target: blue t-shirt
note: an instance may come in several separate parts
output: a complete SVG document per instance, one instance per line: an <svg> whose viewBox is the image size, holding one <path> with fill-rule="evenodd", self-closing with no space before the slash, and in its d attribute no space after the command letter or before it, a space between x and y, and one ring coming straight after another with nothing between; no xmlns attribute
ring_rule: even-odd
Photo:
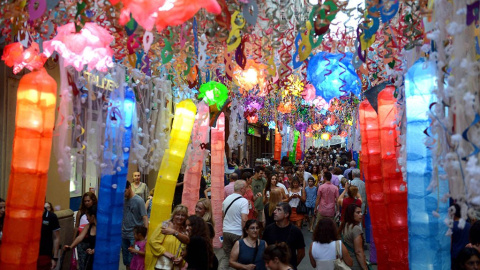
<svg viewBox="0 0 480 270"><path fill-rule="evenodd" d="M314 208L315 206L317 195L317 187L314 186L310 188L308 185L305 189L306 193L306 207L310 208Z"/></svg>

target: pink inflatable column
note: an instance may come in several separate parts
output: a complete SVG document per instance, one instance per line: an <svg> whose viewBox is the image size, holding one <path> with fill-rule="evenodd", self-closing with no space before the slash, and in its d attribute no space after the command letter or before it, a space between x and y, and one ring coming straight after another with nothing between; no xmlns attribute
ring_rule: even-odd
<svg viewBox="0 0 480 270"><path fill-rule="evenodd" d="M407 191L406 184L403 179L401 169L397 161L397 152L399 144L397 141L398 136L396 128L397 117L396 99L393 94L395 90L395 86L388 86L378 94L378 122L380 130L381 153L382 163L382 174L384 181L383 187L386 201L386 206L388 210L387 221L384 225L389 231L390 235L396 235L388 240L389 250L396 252L389 252L388 261L388 268L393 270L400 269L409 269L408 256L408 230L407 207Z"/></svg>
<svg viewBox="0 0 480 270"><path fill-rule="evenodd" d="M225 118L224 113L221 113L217 120L216 127L212 128L211 135L212 136L211 141L211 202L213 211L213 215L215 223L215 236L213 240L213 244L214 248L218 248L222 247L222 243L219 241L219 237L223 234L222 205L224 198L224 165L225 143Z"/></svg>
<svg viewBox="0 0 480 270"><path fill-rule="evenodd" d="M386 225L387 223L388 212L385 203L385 197L383 188L381 148L377 113L370 104L367 99L360 103L359 110L359 120L360 124L362 145L361 154L361 163L366 186L366 190L368 206L368 211L370 211L372 228L374 240L377 252L378 269L389 269L388 262L388 242L392 240Z"/></svg>
<svg viewBox="0 0 480 270"><path fill-rule="evenodd" d="M197 104L197 113L192 133L191 145L192 149L191 149L187 166L187 170L184 177L184 188L182 198L182 203L188 207L190 214L195 214L195 205L199 198L199 194L201 175L202 167L205 156L205 145L209 140L209 132L210 128L209 123L209 108L203 100Z"/></svg>

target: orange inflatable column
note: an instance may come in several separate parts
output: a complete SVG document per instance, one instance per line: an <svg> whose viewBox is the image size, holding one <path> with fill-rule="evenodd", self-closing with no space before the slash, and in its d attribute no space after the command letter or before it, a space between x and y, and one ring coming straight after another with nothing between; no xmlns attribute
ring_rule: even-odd
<svg viewBox="0 0 480 270"><path fill-rule="evenodd" d="M39 252L39 246L47 183L47 173L49 168L53 129L55 121L55 115L57 84L44 68L25 74L20 81L17 96L15 132L8 191L1 249L0 269L4 270L15 269L36 269L37 260Z"/></svg>
<svg viewBox="0 0 480 270"><path fill-rule="evenodd" d="M274 159L278 161L280 164L281 158L282 140L282 137L278 130L278 128L276 128L275 131L275 135L274 152Z"/></svg>
<svg viewBox="0 0 480 270"><path fill-rule="evenodd" d="M211 202L215 224L215 236L213 240L213 245L216 249L222 247L222 243L219 241L219 237L223 235L222 205L224 198L224 176L225 170L224 166L225 144L225 118L224 113L221 113L217 120L216 127L212 128L211 135L212 136L211 141Z"/></svg>
<svg viewBox="0 0 480 270"><path fill-rule="evenodd" d="M392 240L386 225L387 223L388 212L385 203L385 197L383 187L381 151L379 130L377 113L370 104L367 99L360 103L359 110L359 118L361 133L362 146L361 155L361 159L366 188L368 207L368 212L370 210L373 235L377 253L378 269L389 269L388 262L388 242Z"/></svg>
<svg viewBox="0 0 480 270"><path fill-rule="evenodd" d="M300 134L301 136L301 132L298 137L298 140L296 146L296 161L301 160L302 156L302 149L301 144L302 140Z"/></svg>
<svg viewBox="0 0 480 270"><path fill-rule="evenodd" d="M397 141L398 135L396 128L397 117L396 99L394 96L395 86L388 86L378 94L378 121L380 130L382 166L382 174L384 181L384 191L388 213L388 217L386 225L391 235L396 235L388 240L389 250L396 252L390 252L388 258L388 268L394 270L399 269L409 269L408 256L408 238L407 199L407 191L406 184L403 179L401 169L397 161L397 152L399 144Z"/></svg>

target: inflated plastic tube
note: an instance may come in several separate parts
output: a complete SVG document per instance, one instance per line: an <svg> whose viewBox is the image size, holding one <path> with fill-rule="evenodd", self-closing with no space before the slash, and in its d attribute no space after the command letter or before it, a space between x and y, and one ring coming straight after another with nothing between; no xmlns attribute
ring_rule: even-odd
<svg viewBox="0 0 480 270"><path fill-rule="evenodd" d="M276 128L275 131L275 136L274 153L274 159L280 162L281 158L282 142L282 137L280 133L278 132L278 128Z"/></svg>
<svg viewBox="0 0 480 270"><path fill-rule="evenodd" d="M222 244L218 238L223 234L222 205L224 198L224 172L225 174L224 166L225 144L225 117L223 111L218 118L217 121L216 127L211 130L211 180L211 197L213 216L215 223L215 236L213 240L213 245L216 249L222 247Z"/></svg>
<svg viewBox="0 0 480 270"><path fill-rule="evenodd" d="M182 197L182 204L187 206L190 214L195 214L195 205L199 198L200 183L203 163L205 156L206 149L205 145L209 140L209 133L210 128L209 123L210 120L209 115L209 106L202 101L197 104L198 111L192 133L192 138L190 147L192 148L187 165L187 170L184 176L184 187Z"/></svg>
<svg viewBox="0 0 480 270"><path fill-rule="evenodd" d="M375 244L377 252L378 264L378 269L388 269L388 242L391 236L386 225L387 223L388 212L385 203L385 196L383 188L381 149L378 122L378 117L376 112L367 100L360 102L359 111L359 118L361 133L361 140L362 144L361 153L361 166L365 181L368 206L371 216L371 222Z"/></svg>
<svg viewBox="0 0 480 270"><path fill-rule="evenodd" d="M50 160L53 130L55 122L55 114L57 85L55 80L49 75L45 69L41 68L25 75L21 78L17 92L15 132L13 143L11 166L2 239L0 269L4 270L15 269L36 269L38 256L42 221Z"/></svg>
<svg viewBox="0 0 480 270"><path fill-rule="evenodd" d="M296 152L297 146L299 135L300 134L296 129L294 132L293 147L290 151L289 156L289 161L293 163L291 164L296 164Z"/></svg>
<svg viewBox="0 0 480 270"><path fill-rule="evenodd" d="M440 201L439 194L448 194L448 181L439 181L438 187L434 190L427 190L432 178L432 151L423 143L428 138L424 131L428 129L431 122L427 114L430 106L435 100L433 91L436 87L436 67L434 62L427 62L423 59L419 59L408 71L405 82L407 129L407 167L408 201L409 251L409 259L410 269L435 269L443 270L450 269L450 237L445 235L448 228L443 222L446 218L448 203ZM434 217L434 211L438 213L439 217Z"/></svg>
<svg viewBox="0 0 480 270"><path fill-rule="evenodd" d="M152 200L152 208L148 232L148 236L164 221L170 218L174 193L177 181L186 151L188 145L190 140L191 133L195 119L196 111L196 106L189 98L180 102L176 105L174 119L170 135L168 149L166 150L162 160L156 182L154 196ZM152 255L150 249L150 245L147 245L146 254L146 261L150 261Z"/></svg>
<svg viewBox="0 0 480 270"><path fill-rule="evenodd" d="M97 232L94 264L94 268L99 269L118 269L120 255L118 251L121 247L121 229L123 216L124 194L128 171L128 162L130 154L132 131L132 123L135 107L135 97L133 92L129 88L125 88L125 95L124 99L120 97L124 93L117 93L124 90L121 88L114 91L113 96L110 101L114 104L118 101L124 103L109 107L106 121L104 153L104 162L109 161L112 166L108 167L103 170L100 183L97 219ZM115 118L111 117L115 108L119 109ZM120 158L116 154L120 148L123 153Z"/></svg>
<svg viewBox="0 0 480 270"><path fill-rule="evenodd" d="M383 186L388 212L388 217L386 225L390 233L396 235L387 242L389 247L388 264L388 269L408 269L408 232L407 209L407 193L406 184L403 178L402 172L397 160L399 147L397 128L397 100L394 96L395 86L388 86L378 94L378 122L380 130L381 153L382 163L382 174L384 181Z"/></svg>

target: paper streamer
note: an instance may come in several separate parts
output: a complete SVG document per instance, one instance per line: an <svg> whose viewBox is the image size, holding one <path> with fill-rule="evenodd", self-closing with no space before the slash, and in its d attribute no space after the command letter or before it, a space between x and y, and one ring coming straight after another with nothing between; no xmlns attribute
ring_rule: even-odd
<svg viewBox="0 0 480 270"><path fill-rule="evenodd" d="M378 94L378 123L380 131L381 154L382 160L382 176L384 180L383 188L388 216L386 225L390 234L395 233L396 237L390 238L387 244L389 248L388 259L388 263L389 269L408 269L408 232L407 209L407 194L406 183L404 182L402 172L397 160L399 147L396 120L397 114L396 99L394 96L395 86L388 86Z"/></svg>
<svg viewBox="0 0 480 270"><path fill-rule="evenodd" d="M17 92L15 135L13 141L13 145L10 176L9 181L1 249L0 266L1 270L20 269L36 269L39 250L39 245L47 184L53 131L55 120L57 88L56 82L43 67L25 75L21 78Z"/></svg>
<svg viewBox="0 0 480 270"><path fill-rule="evenodd" d="M442 202L437 194L449 194L448 181L440 181L434 190L428 190L433 175L438 173L432 167L432 151L423 143L429 137L423 132L429 128L431 121L428 116L429 105L435 101L434 90L437 86L436 72L437 68L434 62L426 62L421 58L407 71L405 82L407 129L406 139L407 155L408 203L409 257L410 269L434 269L445 270L450 269L450 237L445 235L448 228L444 223L447 213L448 201ZM434 211L438 213L439 217L434 216Z"/></svg>
<svg viewBox="0 0 480 270"><path fill-rule="evenodd" d="M379 269L385 269L389 268L388 261L389 250L388 249L388 241L390 241L391 236L388 231L386 224L388 224L388 211L384 201L386 201L383 187L381 149L377 114L368 101L369 100L365 100L360 103L359 110L359 121L361 132L361 166L365 181L367 198L369 211L371 215L372 228L377 254Z"/></svg>
<svg viewBox="0 0 480 270"><path fill-rule="evenodd" d="M191 150L187 165L187 170L184 176L184 187L182 197L182 204L188 207L189 212L191 215L195 214L195 205L199 198L199 192L202 169L206 151L204 145L209 142L209 135L210 131L209 120L209 106L202 101L196 105L197 107L198 113L197 113L192 133L192 138L190 146Z"/></svg>
<svg viewBox="0 0 480 270"><path fill-rule="evenodd" d="M171 211L175 188L183 161L190 139L191 133L195 119L196 107L192 100L186 99L177 104L175 110L175 114L169 141L168 148L165 152L160 167L155 186L157 187L152 200L152 208L149 226L148 236L164 221L170 218ZM152 260L152 255L149 244L147 245L146 256L146 261Z"/></svg>
<svg viewBox="0 0 480 270"><path fill-rule="evenodd" d="M121 238L125 187L127 179L132 135L132 122L135 111L135 96L132 90L128 88L120 87L113 92L110 101L114 104L122 104L115 107L110 107L107 116L106 122L104 152L103 154L104 160L110 160L114 167L110 168L106 167L102 172L98 196L97 229L94 264L94 269L118 269L120 255L118 251L121 249ZM121 115L116 115L115 118L111 117L114 109L118 109ZM118 148L121 148L122 156L117 158Z"/></svg>
<svg viewBox="0 0 480 270"><path fill-rule="evenodd" d="M212 207L215 224L215 236L213 239L213 244L214 248L221 248L223 244L219 241L219 237L223 235L222 204L224 200L224 176L225 170L224 166L225 144L225 116L223 111L217 119L216 127L212 128L211 133L211 197Z"/></svg>

